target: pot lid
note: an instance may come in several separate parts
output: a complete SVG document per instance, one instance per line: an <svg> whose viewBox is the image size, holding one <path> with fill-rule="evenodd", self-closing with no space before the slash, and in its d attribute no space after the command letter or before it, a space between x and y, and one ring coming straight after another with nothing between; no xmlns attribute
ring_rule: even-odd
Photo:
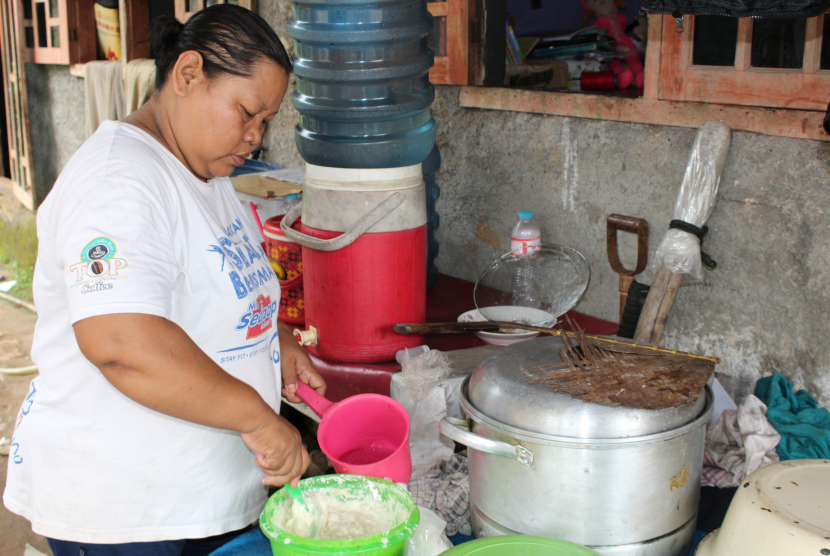
<svg viewBox="0 0 830 556"><path fill-rule="evenodd" d="M692 422L706 410L706 395L701 395L694 403L661 410L634 409L622 406L612 407L582 401L564 393L559 393L540 383L528 383L523 371L531 366L563 361L557 350L565 346L560 338L549 336L516 343L502 349L485 359L471 375L466 392L461 392L476 410L494 420L514 428L540 434L570 438L605 439L636 437L672 430Z"/></svg>

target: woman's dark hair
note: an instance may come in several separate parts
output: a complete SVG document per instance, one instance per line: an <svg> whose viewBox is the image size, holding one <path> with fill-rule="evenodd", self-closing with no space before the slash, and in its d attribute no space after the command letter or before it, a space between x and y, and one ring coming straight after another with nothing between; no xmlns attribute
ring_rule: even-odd
<svg viewBox="0 0 830 556"><path fill-rule="evenodd" d="M231 4L217 4L194 13L184 25L171 16L158 17L153 23L150 39L155 57L156 77L155 81L156 91L161 90L181 53L192 50L198 52L203 57L203 70L207 78L212 80L224 74L246 77L251 76L260 61L270 60L287 73L292 73L292 64L278 36L264 19L250 10Z"/></svg>

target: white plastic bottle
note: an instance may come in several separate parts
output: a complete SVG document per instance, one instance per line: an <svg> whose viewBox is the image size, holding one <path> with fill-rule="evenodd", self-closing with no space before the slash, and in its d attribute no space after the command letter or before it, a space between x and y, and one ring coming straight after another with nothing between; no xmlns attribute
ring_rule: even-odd
<svg viewBox="0 0 830 556"><path fill-rule="evenodd" d="M520 211L518 214L519 220L511 232L511 252L515 256L532 254L538 250L541 243L541 236L540 229L532 222L533 212L529 211Z"/></svg>
<svg viewBox="0 0 830 556"><path fill-rule="evenodd" d="M302 200L298 198L298 194L288 194L283 197L285 197L285 201L280 209L282 214L287 214L295 206Z"/></svg>
<svg viewBox="0 0 830 556"><path fill-rule="evenodd" d="M520 211L519 220L511 234L511 252L513 256L519 258L513 266L513 272L511 293L513 306L537 309L541 306L534 273L534 259L540 248L541 242L541 236L540 229L532 221L533 215L532 211ZM522 320L519 313L515 313L513 320Z"/></svg>

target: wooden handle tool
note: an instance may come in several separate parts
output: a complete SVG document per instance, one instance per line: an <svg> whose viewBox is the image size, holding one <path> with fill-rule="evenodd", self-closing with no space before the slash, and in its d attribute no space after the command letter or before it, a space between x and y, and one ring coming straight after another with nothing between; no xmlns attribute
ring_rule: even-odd
<svg viewBox="0 0 830 556"><path fill-rule="evenodd" d="M629 289L636 275L644 270L648 261L648 224L646 220L617 214L612 214L607 217L607 252L610 265L619 276L620 306L619 313L621 319L625 307ZM618 231L630 232L637 235L637 262L634 270L625 269L619 258L617 236Z"/></svg>
<svg viewBox="0 0 830 556"><path fill-rule="evenodd" d="M579 339L582 335L578 332L540 327L514 322L487 321L464 323L455 322L447 323L429 323L395 324L394 329L397 334L457 334L480 331L490 331L502 329L519 329L539 332L555 336L566 335L570 338ZM625 340L585 334L584 338L589 338L597 345L611 351L647 355L680 355L720 363L718 358L705 356L647 345Z"/></svg>

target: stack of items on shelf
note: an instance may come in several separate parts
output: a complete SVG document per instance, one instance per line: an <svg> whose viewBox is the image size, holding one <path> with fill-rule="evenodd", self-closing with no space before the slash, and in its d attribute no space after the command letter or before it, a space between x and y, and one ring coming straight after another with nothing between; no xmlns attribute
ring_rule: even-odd
<svg viewBox="0 0 830 556"><path fill-rule="evenodd" d="M569 88L568 66L564 62L553 60L526 59L525 52L529 52L534 48L532 44L523 39L517 39L509 22L506 22L506 67L504 84L511 87L522 88L543 89L548 90Z"/></svg>
<svg viewBox="0 0 830 556"><path fill-rule="evenodd" d="M607 58L615 54L614 41L607 30L594 26L590 26L573 32L545 38L531 37L523 37L522 42L528 45L532 44L532 51L527 54L530 59L553 59L566 60L584 58Z"/></svg>
<svg viewBox="0 0 830 556"><path fill-rule="evenodd" d="M557 61L566 63L568 69L570 84L569 88L573 90L602 90L613 91L631 88L642 89L644 84L643 54L647 30L645 17L636 19L629 24L627 17L618 11L618 7L625 7L624 3L619 0L612 2L603 2L599 0L582 0L583 7L586 11L583 21L587 22L596 17L593 25L576 31L547 37L521 37L516 40L528 63L537 63Z"/></svg>
<svg viewBox="0 0 830 556"><path fill-rule="evenodd" d="M616 55L613 45L613 40L606 30L594 26L590 26L573 32L544 38L534 37L522 37L522 43L528 47L528 60L551 61L555 60L566 65L569 78L569 90L581 90L581 77L583 72L601 72L605 67L602 63Z"/></svg>

